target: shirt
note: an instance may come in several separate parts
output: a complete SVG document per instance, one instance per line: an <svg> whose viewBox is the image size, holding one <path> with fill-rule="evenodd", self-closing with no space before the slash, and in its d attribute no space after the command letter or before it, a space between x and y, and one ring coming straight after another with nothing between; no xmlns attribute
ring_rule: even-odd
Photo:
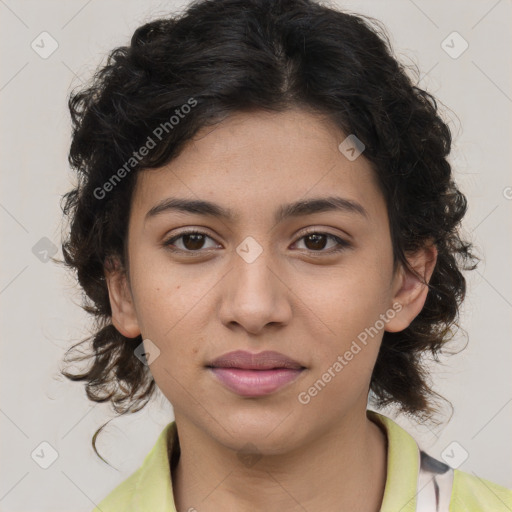
<svg viewBox="0 0 512 512"><path fill-rule="evenodd" d="M460 470L454 469L428 455L419 449L415 440L402 428L389 418L372 411L367 411L368 417L382 428L387 438L387 473L384 494L380 512L512 512L512 491L496 484ZM171 469L178 460L180 451L176 424L174 420L164 428L150 452L146 456L141 466L102 500L92 512L176 512L172 488Z"/></svg>

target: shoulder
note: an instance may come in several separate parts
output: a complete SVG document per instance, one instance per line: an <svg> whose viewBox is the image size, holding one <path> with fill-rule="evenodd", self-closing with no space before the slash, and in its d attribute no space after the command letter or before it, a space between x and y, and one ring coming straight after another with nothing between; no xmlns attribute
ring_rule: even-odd
<svg viewBox="0 0 512 512"><path fill-rule="evenodd" d="M479 511L508 512L512 511L512 490L506 488L477 476L458 470L454 470L452 495L450 503L450 512L475 512Z"/></svg>
<svg viewBox="0 0 512 512"><path fill-rule="evenodd" d="M168 450L175 452L179 447L175 422L171 422L163 430L151 450L146 456L141 466L137 469L127 478L119 484L97 505L92 512L175 512L173 497Z"/></svg>
<svg viewBox="0 0 512 512"><path fill-rule="evenodd" d="M421 451L421 461L418 485L418 511L431 510L451 512L479 512L483 511L502 512L512 511L512 491L492 482L460 470L454 469L442 462Z"/></svg>
<svg viewBox="0 0 512 512"><path fill-rule="evenodd" d="M421 450L415 440L400 426L388 417L369 411L368 416L384 427L388 441L388 474L381 512L414 511L484 512L512 512L512 490L477 476L451 467ZM407 503L406 508L402 503Z"/></svg>
<svg viewBox="0 0 512 512"><path fill-rule="evenodd" d="M136 489L139 481L142 468L139 468L110 492L96 507L92 512L118 512L122 510L126 511L130 510L131 505L133 501Z"/></svg>

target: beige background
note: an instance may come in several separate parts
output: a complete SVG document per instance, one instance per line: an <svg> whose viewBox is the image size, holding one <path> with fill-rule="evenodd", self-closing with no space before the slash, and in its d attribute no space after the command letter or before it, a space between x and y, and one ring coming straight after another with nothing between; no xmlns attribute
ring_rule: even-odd
<svg viewBox="0 0 512 512"><path fill-rule="evenodd" d="M127 43L135 28L145 21L187 4L183 2L107 0L30 1L0 0L1 55L0 106L2 161L0 199L1 253L0 296L1 325L0 420L0 512L90 511L104 496L138 467L165 424L172 419L172 410L162 395L138 414L112 422L100 436L99 450L119 471L110 468L97 458L89 444L94 431L112 415L107 406L88 403L82 386L58 377L58 365L65 349L86 334L87 318L78 306L80 293L62 269L36 258L32 249L56 246L60 257L60 196L70 188L71 175L66 161L71 132L66 103L71 86L85 80L112 47ZM470 207L464 226L485 260L469 280L469 294L461 321L469 337L469 345L460 355L449 358L434 373L436 389L453 403L456 412L448 425L436 430L414 425L404 418L399 420L433 456L439 457L453 441L470 455L459 468L512 488L511 434L512 430L512 390L510 385L512 296L510 261L512 224L511 127L511 0L459 1L366 0L336 3L382 20L389 29L395 49L403 60L417 63L422 71L422 84L452 110L447 112L455 139L452 158L460 185L468 196ZM469 48L455 60L441 48L442 41L455 30L469 43ZM59 458L47 469L40 468L30 455L44 440L54 447ZM59 43L56 51L45 60L30 47L43 30ZM459 346L465 341L459 334Z"/></svg>

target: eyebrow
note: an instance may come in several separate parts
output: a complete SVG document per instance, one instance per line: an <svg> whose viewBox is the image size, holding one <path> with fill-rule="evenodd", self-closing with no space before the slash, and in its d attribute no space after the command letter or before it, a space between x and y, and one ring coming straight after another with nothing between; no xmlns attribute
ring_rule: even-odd
<svg viewBox="0 0 512 512"><path fill-rule="evenodd" d="M336 196L330 196L297 201L292 203L281 205L276 212L274 218L275 223L281 222L285 219L332 211L338 211L355 214L368 218L368 214L364 207L358 202L348 199ZM167 212L173 211L177 211L214 217L229 221L236 221L240 218L230 209L209 201L201 200L194 200L182 198L166 198L158 203L148 211L145 217L145 221Z"/></svg>

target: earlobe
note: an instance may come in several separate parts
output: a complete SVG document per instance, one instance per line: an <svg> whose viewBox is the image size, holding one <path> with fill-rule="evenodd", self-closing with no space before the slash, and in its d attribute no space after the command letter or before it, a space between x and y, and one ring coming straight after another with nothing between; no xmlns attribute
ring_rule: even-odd
<svg viewBox="0 0 512 512"><path fill-rule="evenodd" d="M126 273L117 268L115 270L109 271L105 270L105 278L107 283L112 314L112 322L116 329L123 335L128 338L134 338L141 334L137 319L135 310L130 290L127 281Z"/></svg>
<svg viewBox="0 0 512 512"><path fill-rule="evenodd" d="M437 259L437 249L435 245L431 244L418 250L413 254L407 257L409 264L415 273L401 266L397 273L396 278L395 291L393 299L393 304L400 304L400 308L395 317L388 322L386 326L386 331L391 332L399 332L407 328L418 314L420 313L425 303L428 293L428 284L434 270Z"/></svg>

